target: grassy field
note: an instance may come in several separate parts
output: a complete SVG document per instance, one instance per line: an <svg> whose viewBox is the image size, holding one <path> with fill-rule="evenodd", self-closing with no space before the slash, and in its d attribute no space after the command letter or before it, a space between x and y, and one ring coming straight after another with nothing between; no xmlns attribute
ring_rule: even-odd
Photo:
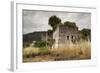
<svg viewBox="0 0 100 73"><path fill-rule="evenodd" d="M36 62L51 61L59 61L63 60L61 61L66 60L78 60L91 59L91 43L86 41L82 42L84 41L74 44L71 44L67 45L63 48L39 48L31 47L23 48L23 62L26 62L24 63L29 62Z"/></svg>

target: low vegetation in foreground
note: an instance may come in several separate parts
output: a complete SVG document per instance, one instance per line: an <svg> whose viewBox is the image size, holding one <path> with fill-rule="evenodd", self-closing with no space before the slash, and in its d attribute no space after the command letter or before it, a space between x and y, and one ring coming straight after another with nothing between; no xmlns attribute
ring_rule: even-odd
<svg viewBox="0 0 100 73"><path fill-rule="evenodd" d="M66 47L62 48L45 48L47 47L41 48L29 47L23 48L23 62L36 62L51 61L57 61L72 60L78 60L91 59L91 47L90 42L85 41L83 42L82 42L74 44L66 45Z"/></svg>

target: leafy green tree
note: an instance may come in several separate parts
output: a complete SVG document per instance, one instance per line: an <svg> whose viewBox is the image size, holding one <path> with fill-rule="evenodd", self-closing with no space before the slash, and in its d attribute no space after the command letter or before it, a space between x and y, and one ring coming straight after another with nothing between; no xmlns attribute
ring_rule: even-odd
<svg viewBox="0 0 100 73"><path fill-rule="evenodd" d="M72 28L76 27L76 23L74 22L67 21L63 23L65 24L63 25L70 27L74 27Z"/></svg>
<svg viewBox="0 0 100 73"><path fill-rule="evenodd" d="M84 36L88 36L91 35L91 30L89 29L82 29L81 32Z"/></svg>
<svg viewBox="0 0 100 73"><path fill-rule="evenodd" d="M60 22L61 24L61 19L54 15L55 16L51 16L49 19L49 20L48 24L53 28L54 31Z"/></svg>
<svg viewBox="0 0 100 73"><path fill-rule="evenodd" d="M79 32L81 32L83 36L83 39L86 39L87 41L88 37L91 41L91 30L89 29L83 29Z"/></svg>

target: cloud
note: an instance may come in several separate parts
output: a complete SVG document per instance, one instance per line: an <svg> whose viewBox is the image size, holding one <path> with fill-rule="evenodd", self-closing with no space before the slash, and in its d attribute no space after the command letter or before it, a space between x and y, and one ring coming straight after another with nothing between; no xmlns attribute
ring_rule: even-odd
<svg viewBox="0 0 100 73"><path fill-rule="evenodd" d="M90 30L91 26L91 14L89 13L82 13L68 12L61 12L47 11L41 11L27 10L23 10L23 34L32 32L37 31L47 31L48 29L52 29L48 24L49 17L53 16L51 15L56 15L58 17L62 20L62 23L66 21L69 21L76 22L76 25L80 28L78 29L89 28Z"/></svg>

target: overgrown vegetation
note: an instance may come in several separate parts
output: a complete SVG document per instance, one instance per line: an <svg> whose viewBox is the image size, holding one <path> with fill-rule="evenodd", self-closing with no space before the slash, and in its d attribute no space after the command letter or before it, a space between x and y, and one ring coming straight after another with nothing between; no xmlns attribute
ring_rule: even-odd
<svg viewBox="0 0 100 73"><path fill-rule="evenodd" d="M39 41L35 43L34 46L35 47L42 48L47 47L45 46L49 44L45 41Z"/></svg>
<svg viewBox="0 0 100 73"><path fill-rule="evenodd" d="M76 23L68 21L64 22L64 25L68 27L75 28L76 27Z"/></svg>
<svg viewBox="0 0 100 73"><path fill-rule="evenodd" d="M48 24L53 28L54 31L56 29L59 23L61 23L61 19L58 17L54 15L55 16L51 16L49 19L49 20Z"/></svg>
<svg viewBox="0 0 100 73"><path fill-rule="evenodd" d="M66 27L77 28L76 23L68 21L66 21L63 23L61 23L61 19L58 17L54 15L55 16L51 16L49 19L49 20L48 24L52 27L52 30L48 30L46 34L46 41L41 40L41 36L40 33L33 35L33 33L27 34L29 35L24 35L23 46L23 62L35 62L48 61L52 61L67 60L78 60L87 59L91 59L91 44L89 40L88 42L88 38L90 41L91 37L91 30L89 29L84 29L78 32L80 33L77 35L81 34L81 36L78 36L83 40L78 39L80 40L76 42L78 43L74 43L66 44L64 47L60 48L52 48L53 45L55 41L53 38L53 35L50 34L54 34L53 33L57 27L57 26L61 25L65 25ZM38 40L33 40L33 38L37 39ZM33 44L33 46L29 46L32 44ZM48 34L48 39L47 37ZM34 43L32 42L35 41ZM37 38L38 37L40 38Z"/></svg>
<svg viewBox="0 0 100 73"><path fill-rule="evenodd" d="M79 31L82 35L81 38L85 40L90 40L91 42L91 30L89 29L83 29Z"/></svg>
<svg viewBox="0 0 100 73"><path fill-rule="evenodd" d="M23 48L31 46L30 45L30 43L28 42L24 42L23 44Z"/></svg>
<svg viewBox="0 0 100 73"><path fill-rule="evenodd" d="M48 61L52 61L67 60L78 60L87 59L91 59L91 43L86 41L82 41L76 44L73 44L67 45L63 48L40 48L32 47L24 48L23 51L23 62L33 62Z"/></svg>

